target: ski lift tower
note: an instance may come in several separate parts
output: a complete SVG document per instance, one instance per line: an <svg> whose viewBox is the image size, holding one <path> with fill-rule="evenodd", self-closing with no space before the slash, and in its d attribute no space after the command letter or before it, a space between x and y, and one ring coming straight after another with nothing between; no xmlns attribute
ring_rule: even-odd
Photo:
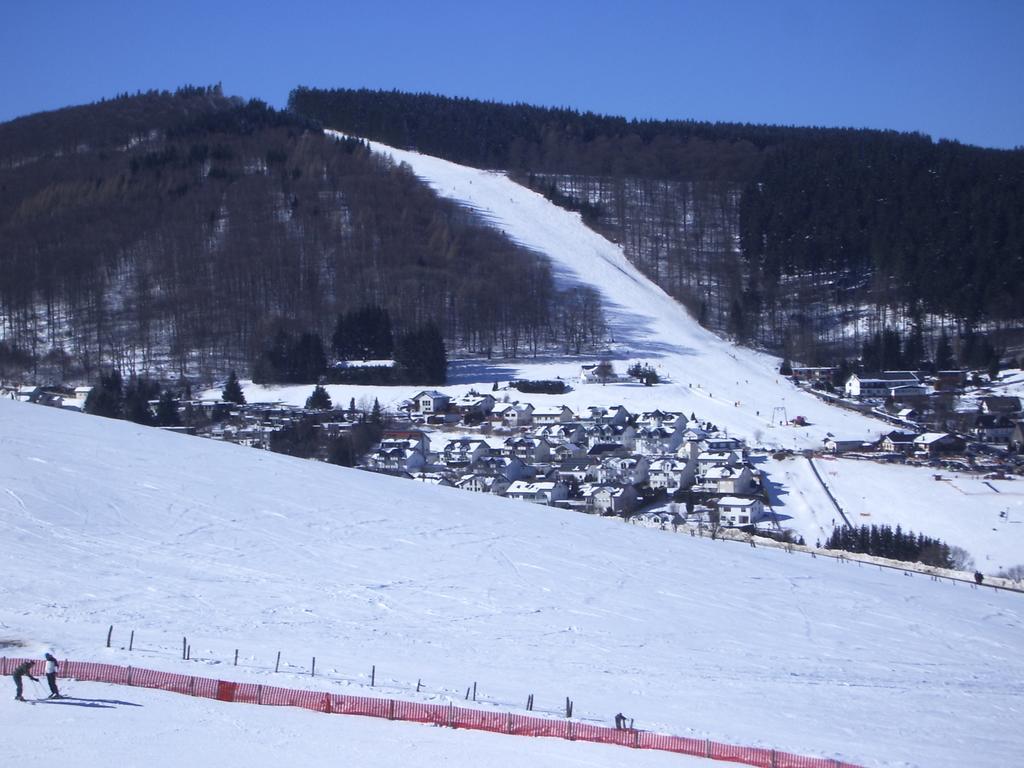
<svg viewBox="0 0 1024 768"><path fill-rule="evenodd" d="M772 426L779 425L779 426L788 425L789 421L787 415L786 408L783 406L777 406L773 408L772 419Z"/></svg>

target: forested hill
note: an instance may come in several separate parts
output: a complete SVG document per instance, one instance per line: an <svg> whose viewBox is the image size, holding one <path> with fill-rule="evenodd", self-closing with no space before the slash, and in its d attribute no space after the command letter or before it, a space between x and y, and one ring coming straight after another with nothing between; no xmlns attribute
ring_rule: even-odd
<svg viewBox="0 0 1024 768"><path fill-rule="evenodd" d="M914 338L926 356L941 324L968 337L983 330L997 347L1015 344L1024 310L1024 151L991 150L894 131L786 127L682 121L636 121L575 111L395 92L297 88L288 102L292 111L360 136L478 166L510 170L557 202L580 211L590 224L622 243L631 260L711 326L812 362L848 354L874 333L890 326Z"/></svg>
<svg viewBox="0 0 1024 768"><path fill-rule="evenodd" d="M439 198L407 170L375 155L359 140L335 141L311 119L222 95L219 87L126 95L95 104L33 115L0 126L0 378L17 378L29 369L37 380L92 380L100 366L114 365L122 370L222 374L232 366L242 373L284 334L322 343L327 357L339 317L369 308L387 311L396 336L436 325L450 348L501 355L562 346L569 321L546 262L476 220L473 214Z"/></svg>

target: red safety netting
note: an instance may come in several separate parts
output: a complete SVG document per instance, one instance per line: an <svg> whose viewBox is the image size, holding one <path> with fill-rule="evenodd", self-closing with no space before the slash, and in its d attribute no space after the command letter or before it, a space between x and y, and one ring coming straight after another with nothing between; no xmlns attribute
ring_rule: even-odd
<svg viewBox="0 0 1024 768"><path fill-rule="evenodd" d="M80 680L155 689L223 701L263 705L297 707L325 713L357 715L524 736L557 738L672 752L766 768L859 768L854 765L826 758L800 756L768 749L724 744L712 741L653 733L631 729L617 729L569 720L544 718L519 714L381 698L365 697L220 680L138 668L88 662L62 661L60 671L62 676ZM0 657L0 675L10 675L23 661L32 661L31 675L35 676L44 674L45 660Z"/></svg>

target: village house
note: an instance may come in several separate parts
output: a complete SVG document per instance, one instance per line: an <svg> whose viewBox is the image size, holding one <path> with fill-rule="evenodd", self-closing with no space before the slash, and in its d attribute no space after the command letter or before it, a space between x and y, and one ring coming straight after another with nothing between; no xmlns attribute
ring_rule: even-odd
<svg viewBox="0 0 1024 768"><path fill-rule="evenodd" d="M426 463L426 458L420 450L417 442L413 440L386 439L381 441L377 448L369 453L365 460L365 466L369 469L380 472L391 473L406 473L411 474L421 469Z"/></svg>
<svg viewBox="0 0 1024 768"><path fill-rule="evenodd" d="M636 429L631 425L595 424L586 429L586 441L591 447L598 444L613 443L619 444L629 451L635 450Z"/></svg>
<svg viewBox="0 0 1024 768"><path fill-rule="evenodd" d="M962 451L965 445L963 440L947 433L926 433L914 438L914 452L916 456L932 458L943 455Z"/></svg>
<svg viewBox="0 0 1024 768"><path fill-rule="evenodd" d="M797 381L817 384L830 383L836 370L834 367L797 367L795 366L791 368L791 378Z"/></svg>
<svg viewBox="0 0 1024 768"><path fill-rule="evenodd" d="M446 412L450 402L450 397L440 392L432 390L422 391L413 396L414 409L421 414L426 415Z"/></svg>
<svg viewBox="0 0 1024 768"><path fill-rule="evenodd" d="M484 440L462 437L453 440L449 440L442 450L438 458L446 466L453 469L464 468L490 453L490 448Z"/></svg>
<svg viewBox="0 0 1024 768"><path fill-rule="evenodd" d="M533 429L531 434L536 438L545 438L552 442L576 443L584 441L585 436L585 432L582 426L579 422L570 421L565 423L549 424L538 426Z"/></svg>
<svg viewBox="0 0 1024 768"><path fill-rule="evenodd" d="M885 435L880 442L880 449L886 452L908 454L912 452L914 448L914 440L917 436L917 433L894 430Z"/></svg>
<svg viewBox="0 0 1024 768"><path fill-rule="evenodd" d="M475 473L468 475L464 475L455 482L455 487L468 491L503 496L511 484L510 480L502 475L494 474Z"/></svg>
<svg viewBox="0 0 1024 768"><path fill-rule="evenodd" d="M646 457L638 455L630 456L614 456L603 459L597 471L598 481L604 483L633 484L640 484L646 482L648 478L649 461Z"/></svg>
<svg viewBox="0 0 1024 768"><path fill-rule="evenodd" d="M745 448L744 442L736 438L717 434L708 436L699 441L699 445L701 452L734 452L741 455Z"/></svg>
<svg viewBox="0 0 1024 768"><path fill-rule="evenodd" d="M695 463L671 457L652 459L648 471L648 483L651 488L657 490L664 489L668 494L689 487L693 484L695 472Z"/></svg>
<svg viewBox="0 0 1024 768"><path fill-rule="evenodd" d="M653 427L643 426L636 431L634 439L634 448L637 452L652 455L674 452L683 443L683 431L669 427L657 426Z"/></svg>
<svg viewBox="0 0 1024 768"><path fill-rule="evenodd" d="M443 487L453 487L453 483L446 473L433 471L420 471L410 473L406 476L410 479L429 485L435 485Z"/></svg>
<svg viewBox="0 0 1024 768"><path fill-rule="evenodd" d="M737 466L742 463L742 457L734 451L714 452L706 451L700 453L697 458L697 476L703 478L709 470L715 467L726 467Z"/></svg>
<svg viewBox="0 0 1024 768"><path fill-rule="evenodd" d="M844 389L846 396L860 399L871 398L885 398L890 396L894 388L905 386L920 386L920 381L915 374L905 371L887 371L882 373L866 374L852 374L845 383Z"/></svg>
<svg viewBox="0 0 1024 768"><path fill-rule="evenodd" d="M855 451L870 450L872 447L863 440L855 439L844 439L832 437L828 437L823 442L824 450L829 453L838 454Z"/></svg>
<svg viewBox="0 0 1024 768"><path fill-rule="evenodd" d="M618 405L608 407L596 406L587 406L581 415L581 420L587 422L597 425L623 426L630 420L630 414L624 406Z"/></svg>
<svg viewBox="0 0 1024 768"><path fill-rule="evenodd" d="M541 504L552 505L557 501L568 498L568 487L563 483L556 481L528 482L521 479L510 484L505 493L505 497Z"/></svg>
<svg viewBox="0 0 1024 768"><path fill-rule="evenodd" d="M723 526L741 526L754 524L762 519L764 515L764 505L758 498L724 497L718 501L719 524Z"/></svg>
<svg viewBox="0 0 1024 768"><path fill-rule="evenodd" d="M584 483L597 480L600 463L599 459L593 455L584 457L569 459L562 462L556 468L556 478L562 482L574 487L578 487Z"/></svg>
<svg viewBox="0 0 1024 768"><path fill-rule="evenodd" d="M517 457L527 464L546 462L550 461L551 451L551 444L544 439L538 439L523 435L511 437L505 440L502 450L503 455Z"/></svg>
<svg viewBox="0 0 1024 768"><path fill-rule="evenodd" d="M491 421L508 428L515 428L532 425L533 404L515 402L496 404L491 414Z"/></svg>
<svg viewBox="0 0 1024 768"><path fill-rule="evenodd" d="M994 413L981 413L976 416L972 433L980 442L991 444L1009 444L1015 428L1015 422L1006 415L998 415Z"/></svg>
<svg viewBox="0 0 1024 768"><path fill-rule="evenodd" d="M558 406L544 406L533 409L533 424L538 425L548 425L563 424L573 422L576 417L574 413L568 406L562 405Z"/></svg>
<svg viewBox="0 0 1024 768"><path fill-rule="evenodd" d="M532 474L532 470L526 463L516 456L485 455L476 460L471 467L472 471L476 474L502 476L510 482L528 477Z"/></svg>
<svg viewBox="0 0 1024 768"><path fill-rule="evenodd" d="M652 428L663 428L674 430L685 427L687 419L682 412L663 411L659 409L641 413L637 420L637 424L643 427Z"/></svg>
<svg viewBox="0 0 1024 768"><path fill-rule="evenodd" d="M940 391L953 392L961 390L966 387L969 373L967 370L949 370L945 371L938 371L935 377L935 389Z"/></svg>
<svg viewBox="0 0 1024 768"><path fill-rule="evenodd" d="M422 430L387 430L382 435L382 442L391 441L412 441L417 449L425 456L429 456L431 449L431 441L428 433Z"/></svg>
<svg viewBox="0 0 1024 768"><path fill-rule="evenodd" d="M471 391L470 393L456 397L450 401L449 408L467 420L477 420L485 418L491 413L495 404L495 399L489 394L481 394Z"/></svg>
<svg viewBox="0 0 1024 768"><path fill-rule="evenodd" d="M37 403L43 392L40 386L32 385L24 385L18 387L14 393L14 399L18 401L32 403Z"/></svg>
<svg viewBox="0 0 1024 768"><path fill-rule="evenodd" d="M585 502L585 511L592 514L607 515L626 515L637 507L639 500L639 495L634 487L628 484L599 483L584 486L580 490L580 496Z"/></svg>
<svg viewBox="0 0 1024 768"><path fill-rule="evenodd" d="M570 459L582 457L587 454L587 449L584 445L574 442L550 442L551 446L550 460L558 464Z"/></svg>
<svg viewBox="0 0 1024 768"><path fill-rule="evenodd" d="M702 477L700 490L717 494L734 495L752 494L756 490L755 474L748 466L741 466L722 466L712 467L706 471Z"/></svg>
<svg viewBox="0 0 1024 768"><path fill-rule="evenodd" d="M981 398L979 409L982 414L991 415L1001 415L1010 416L1021 413L1021 401L1019 397L1011 396L991 396Z"/></svg>
<svg viewBox="0 0 1024 768"><path fill-rule="evenodd" d="M636 525L647 527L659 528L662 530L674 529L685 522L684 518L677 512L670 510L655 510L642 512L630 518L630 522Z"/></svg>

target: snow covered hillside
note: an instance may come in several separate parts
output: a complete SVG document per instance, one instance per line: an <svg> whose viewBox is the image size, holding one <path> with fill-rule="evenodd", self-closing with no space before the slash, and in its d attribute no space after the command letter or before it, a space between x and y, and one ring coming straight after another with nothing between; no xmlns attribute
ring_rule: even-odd
<svg viewBox="0 0 1024 768"><path fill-rule="evenodd" d="M543 406L565 404L580 414L587 406L624 404L633 414L656 408L692 413L746 439L750 445L770 448L819 449L828 434L844 439L874 439L892 429L891 425L825 404L776 374L780 360L730 343L702 328L684 309L630 264L619 247L586 228L578 214L567 212L501 174L467 167L374 143L373 148L406 164L441 194L471 207L519 242L548 256L562 281L586 284L601 291L608 308L613 343L609 351L620 374L634 361L650 362L668 382L649 388L635 383L579 384L580 363L597 361L576 358L533 360L453 360L446 393L459 396L473 389L490 392L494 382L519 378L572 380L574 390L565 395L523 395L513 389L494 394ZM895 468L868 462L830 462L822 479L844 487L831 489L848 512L851 524L889 523L926 534L967 550L986 574L1024 562L1024 525L999 525L998 513L1009 508L1012 519L1024 520L1023 495L1012 482L937 484L928 469ZM810 543L828 536L836 512L816 477L802 462L768 462L759 465L768 472L777 513ZM368 410L374 399L392 409L415 392L409 387L364 387L335 385L327 387L335 404L347 404L351 398ZM245 391L249 402L278 400L302 406L313 386L264 387L248 384ZM798 427L778 423L804 415L810 426ZM854 478L855 489L843 479Z"/></svg>
<svg viewBox="0 0 1024 768"><path fill-rule="evenodd" d="M478 682L481 705L515 709L533 692L539 709L555 713L569 695L580 720L607 723L621 710L642 728L840 758L869 766L1003 766L1015 764L1024 744L1018 727L1024 676L1022 596L718 541L662 534L603 519L408 482L31 405L0 400L0 523L5 531L0 589L0 638L8 655L33 655L51 647L56 655L365 694L374 664L378 694L417 698L461 701L466 687ZM574 745L506 747L500 736L436 734L432 729L276 712L81 683L83 699L139 703L79 710L50 707L7 704L11 721L26 727L25 759L49 741L96 744L95 729L104 729L103 759L130 763L159 749L188 751L199 712L217 712L198 742L261 744L297 763L324 755L324 742L296 738L290 724L347 744L353 757L422 742L437 761L462 766L528 749L541 765L668 765L630 750L574 751ZM179 660L182 635L188 635L194 661ZM114 649L104 648L109 624L116 626ZM282 672L273 674L276 651L282 651ZM317 678L309 677L310 657L317 656ZM233 649L240 648L240 667L231 666ZM124 648L134 628L135 651Z"/></svg>

